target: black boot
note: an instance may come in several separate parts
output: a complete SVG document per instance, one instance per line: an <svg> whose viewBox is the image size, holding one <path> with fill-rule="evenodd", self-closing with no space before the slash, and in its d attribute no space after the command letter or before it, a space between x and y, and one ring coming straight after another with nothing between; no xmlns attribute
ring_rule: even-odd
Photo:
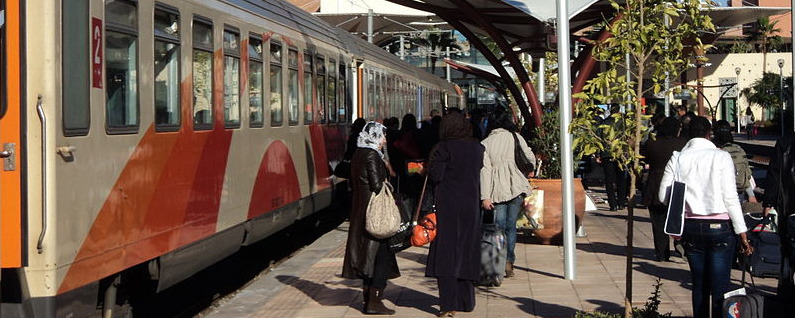
<svg viewBox="0 0 795 318"><path fill-rule="evenodd" d="M391 315L395 313L395 310L390 309L385 306L382 301L379 297L378 293L378 289L374 288L365 288L366 292L364 297L365 299L364 310L364 314L371 315Z"/></svg>

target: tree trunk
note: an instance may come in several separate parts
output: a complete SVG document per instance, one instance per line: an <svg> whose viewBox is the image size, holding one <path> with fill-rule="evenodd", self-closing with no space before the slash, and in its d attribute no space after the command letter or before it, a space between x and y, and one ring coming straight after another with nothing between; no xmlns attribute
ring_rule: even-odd
<svg viewBox="0 0 795 318"><path fill-rule="evenodd" d="M632 317L632 298L634 239L634 210L636 199L637 177L637 173L640 163L638 156L633 156L630 167L630 185L628 191L629 197L627 203L627 234L626 257L626 272L625 317ZM640 99L636 99L634 106L634 139L632 140L633 154L640 154L641 131L642 123L642 107ZM637 59L638 74L644 74L645 69L644 64L646 59ZM635 84L636 96L642 96L642 81L639 81Z"/></svg>

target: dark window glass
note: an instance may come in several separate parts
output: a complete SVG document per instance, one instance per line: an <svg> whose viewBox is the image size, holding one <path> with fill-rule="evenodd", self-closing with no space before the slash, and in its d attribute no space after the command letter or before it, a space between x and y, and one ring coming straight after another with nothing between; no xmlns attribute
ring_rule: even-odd
<svg viewBox="0 0 795 318"><path fill-rule="evenodd" d="M106 122L109 132L133 132L137 130L139 115L138 105L137 66L138 37L136 32L137 22L137 8L133 3L119 0L106 0L106 25L105 48L106 86L107 99L106 104Z"/></svg>
<svg viewBox="0 0 795 318"><path fill-rule="evenodd" d="M213 73L212 75L213 63L212 51L213 47L212 26L194 19L193 28L193 112L194 129L201 130L211 129L213 120Z"/></svg>
<svg viewBox="0 0 795 318"><path fill-rule="evenodd" d="M160 10L155 10L154 19L154 32L155 36L154 47L154 67L155 71L154 88L155 123L158 130L176 130L180 124L180 53L179 30L179 16L171 12Z"/></svg>
<svg viewBox="0 0 795 318"><path fill-rule="evenodd" d="M305 124L309 124L314 122L313 92L312 60L311 54L303 54L303 69L304 73L303 84L304 110L304 120Z"/></svg>
<svg viewBox="0 0 795 318"><path fill-rule="evenodd" d="M63 115L64 135L69 136L85 135L89 132L90 124L90 91L91 47L89 39L90 32L86 32L90 27L89 0L77 0L62 4L62 32L63 60L70 62L62 65L64 77L68 76L68 80L63 80ZM0 40L2 47L0 51L0 77L6 78L6 59L5 24L4 22L0 32ZM0 117L4 114L6 103L6 80L2 80L1 102ZM2 1L1 11L5 9L5 1ZM96 57L102 59L101 55Z"/></svg>
<svg viewBox="0 0 795 318"><path fill-rule="evenodd" d="M249 79L248 83L250 122L250 127L262 127L264 123L263 108L263 82L262 41L258 38L250 37L248 46L249 54Z"/></svg>
<svg viewBox="0 0 795 318"><path fill-rule="evenodd" d="M230 128L235 128L240 127L240 60L239 56L240 50L239 34L229 31L225 31L223 36L224 58L224 119L225 127Z"/></svg>
<svg viewBox="0 0 795 318"><path fill-rule="evenodd" d="M283 123L283 105L284 101L283 96L282 71L282 47L280 43L276 42L271 42L270 47L270 94L271 126L281 126Z"/></svg>

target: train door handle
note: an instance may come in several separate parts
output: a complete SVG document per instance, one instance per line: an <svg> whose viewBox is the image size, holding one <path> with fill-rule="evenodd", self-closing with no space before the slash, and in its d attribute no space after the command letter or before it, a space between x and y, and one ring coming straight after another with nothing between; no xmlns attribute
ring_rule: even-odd
<svg viewBox="0 0 795 318"><path fill-rule="evenodd" d="M3 149L0 153L0 158L3 159L3 169L6 171L13 171L16 169L15 150L15 143L3 143Z"/></svg>

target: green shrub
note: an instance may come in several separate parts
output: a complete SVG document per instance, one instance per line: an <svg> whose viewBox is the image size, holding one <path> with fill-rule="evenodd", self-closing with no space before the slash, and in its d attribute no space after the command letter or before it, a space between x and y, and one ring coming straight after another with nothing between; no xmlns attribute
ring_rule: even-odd
<svg viewBox="0 0 795 318"><path fill-rule="evenodd" d="M661 299L660 287L663 285L658 277L654 286L654 290L651 295L647 300L643 308L632 308L633 317L642 318L650 318L671 317L671 312L669 312L662 314L658 312ZM575 316L575 318L619 318L623 316L621 314L596 311L592 312L578 312Z"/></svg>

